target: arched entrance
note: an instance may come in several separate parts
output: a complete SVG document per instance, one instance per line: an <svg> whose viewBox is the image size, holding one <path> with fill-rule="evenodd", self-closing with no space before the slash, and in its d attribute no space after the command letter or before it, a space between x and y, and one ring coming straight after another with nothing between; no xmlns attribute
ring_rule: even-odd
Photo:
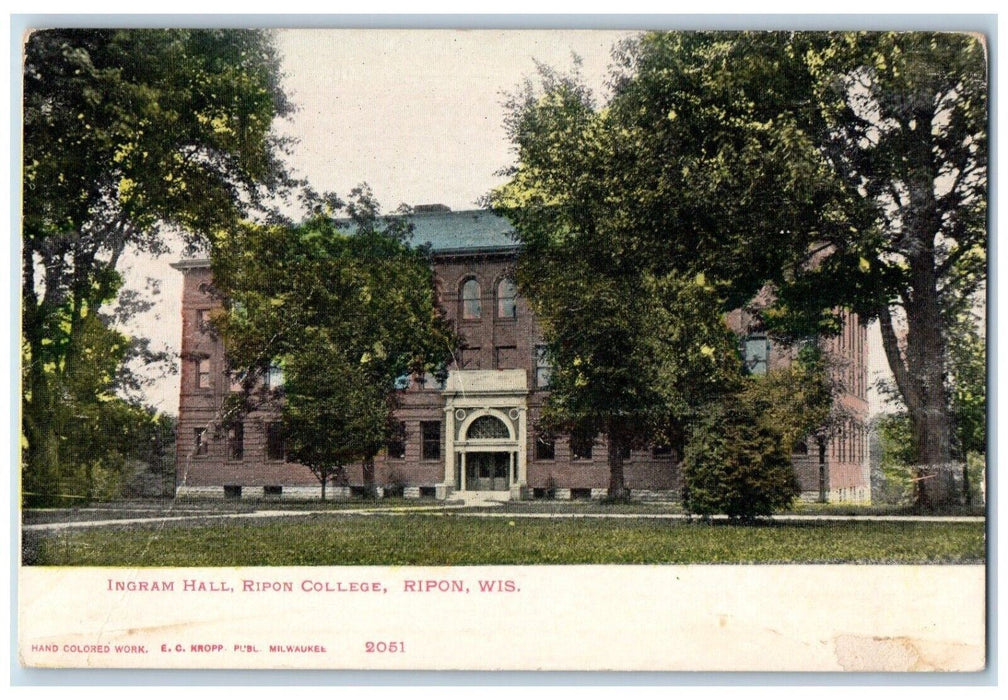
<svg viewBox="0 0 1008 700"><path fill-rule="evenodd" d="M526 481L525 471L526 407L527 388L524 370L504 370L486 371L451 371L445 388L446 444L445 480L448 490L512 492L511 497L519 497Z"/></svg>
<svg viewBox="0 0 1008 700"><path fill-rule="evenodd" d="M465 489L475 491L500 491L509 489L513 461L512 450L499 450L494 448L505 448L514 446L510 429L501 419L491 414L477 416L469 425L465 433L465 440L467 446L465 464Z"/></svg>
<svg viewBox="0 0 1008 700"><path fill-rule="evenodd" d="M495 491L508 490L510 485L509 475L511 459L511 455L506 452L476 452L468 455L466 462L466 490L479 491Z"/></svg>

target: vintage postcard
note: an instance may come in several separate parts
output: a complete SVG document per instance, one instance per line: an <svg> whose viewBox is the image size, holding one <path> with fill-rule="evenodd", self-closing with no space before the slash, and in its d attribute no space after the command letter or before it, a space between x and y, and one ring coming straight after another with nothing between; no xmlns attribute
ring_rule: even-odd
<svg viewBox="0 0 1008 700"><path fill-rule="evenodd" d="M70 28L30 28L23 36L21 103L21 443L17 647L24 668L705 671L983 672L987 663L986 335L989 39L981 31L803 31Z"/></svg>

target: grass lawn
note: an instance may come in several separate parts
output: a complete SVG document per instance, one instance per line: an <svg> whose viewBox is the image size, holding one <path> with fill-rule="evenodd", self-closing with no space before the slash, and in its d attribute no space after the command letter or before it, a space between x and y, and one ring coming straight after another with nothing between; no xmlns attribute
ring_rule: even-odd
<svg viewBox="0 0 1008 700"><path fill-rule="evenodd" d="M25 564L97 566L473 565L503 564L820 563L984 563L984 523L918 522L827 522L769 523L753 526L690 523L664 520L559 518L555 519L485 518L444 515L356 515L336 513L243 521L216 521L174 525L84 529L54 533L24 532L23 556Z"/></svg>

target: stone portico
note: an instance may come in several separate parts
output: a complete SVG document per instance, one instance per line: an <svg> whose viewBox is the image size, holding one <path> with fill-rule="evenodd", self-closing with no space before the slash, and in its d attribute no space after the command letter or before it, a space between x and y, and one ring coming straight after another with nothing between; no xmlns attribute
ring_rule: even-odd
<svg viewBox="0 0 1008 700"><path fill-rule="evenodd" d="M529 391L526 371L522 369L506 370L456 370L449 373L443 393L445 404L445 449L444 482L447 493L458 491L507 491L512 499L519 499L525 496L527 489L527 399Z"/></svg>

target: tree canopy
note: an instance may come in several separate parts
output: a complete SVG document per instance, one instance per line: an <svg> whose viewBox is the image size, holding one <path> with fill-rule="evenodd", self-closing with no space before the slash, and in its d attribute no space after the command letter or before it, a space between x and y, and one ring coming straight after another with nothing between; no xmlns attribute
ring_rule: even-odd
<svg viewBox="0 0 1008 700"><path fill-rule="evenodd" d="M358 189L346 205L333 197L300 225L244 225L220 237L211 255L215 285L227 308L212 321L221 334L232 371L241 377L244 389L230 415L235 416L263 408L282 414L288 459L311 468L324 486L351 462L364 461L366 482L373 487L373 458L395 435L397 424L392 413L397 404L397 381L405 375L443 374L457 342L438 305L428 251L409 246L410 228L405 212L383 217L367 189ZM282 369L285 384L279 394L262 394L261 381L272 366Z"/></svg>
<svg viewBox="0 0 1008 700"><path fill-rule="evenodd" d="M787 33L651 33L617 47L612 99L600 109L578 77L542 68L539 85L529 83L508 101L508 126L517 162L508 172L510 181L489 195L491 206L510 217L522 246L517 272L518 283L540 319L555 366L546 416L575 431L603 431L618 455L610 454L613 496L623 491L619 447L659 437L681 446L688 421L702 408L735 391L742 377L737 340L724 323L723 314L750 301L765 285L781 279L805 259L815 235L805 222L840 207L838 191L808 135L811 112L794 96L812 88L798 55L812 45L811 38L796 44Z"/></svg>
<svg viewBox="0 0 1008 700"><path fill-rule="evenodd" d="M982 40L967 34L923 32L833 33L823 48L805 59L816 80L814 97L825 127L815 142L841 186L853 196L843 210L848 227L822 231L823 256L817 265L799 269L792 283L780 286L781 308L789 304L823 308L841 305L880 322L884 349L913 428L915 458L919 464L948 463L953 447L949 414L950 333L963 313L971 313L986 280L987 126L987 54Z"/></svg>
<svg viewBox="0 0 1008 700"><path fill-rule="evenodd" d="M949 314L974 295L985 279L986 59L982 43L969 35L925 33L725 32L650 32L617 46L609 100L599 107L578 77L545 68L507 101L509 131L516 158L509 181L489 195L490 204L513 220L522 248L517 281L541 319L557 369L552 407L568 407L567 417L618 416L630 405L640 414L673 416L677 401L660 392L655 367L670 368L668 357L641 362L639 347L650 347L639 319L654 309L654 280L703 280L709 303L667 319L666 336L687 335L707 349L677 358L682 365L728 352L716 329L716 314L747 305L766 331L789 344L840 331L843 308L858 312L863 322L879 318L891 367L915 427L918 458L924 462L949 461L946 331ZM592 375L574 370L600 347L613 349ZM703 405L703 391L690 384L682 385L679 404ZM730 395L732 379L706 368L706 377ZM907 329L904 343L896 337L902 321ZM709 320L696 323L702 307Z"/></svg>
<svg viewBox="0 0 1008 700"><path fill-rule="evenodd" d="M125 249L154 255L165 251L165 231L178 231L191 245L207 241L216 231L233 225L263 200L285 175L270 128L273 120L291 109L279 86L278 60L268 33L235 30L62 29L33 31L24 46L22 254L23 414L25 492L40 502L51 501L57 488L61 441L66 441L72 416L64 416L59 408L71 386L82 382L89 329L101 306L114 298L121 283L116 267ZM105 390L97 384L91 387L96 395Z"/></svg>

